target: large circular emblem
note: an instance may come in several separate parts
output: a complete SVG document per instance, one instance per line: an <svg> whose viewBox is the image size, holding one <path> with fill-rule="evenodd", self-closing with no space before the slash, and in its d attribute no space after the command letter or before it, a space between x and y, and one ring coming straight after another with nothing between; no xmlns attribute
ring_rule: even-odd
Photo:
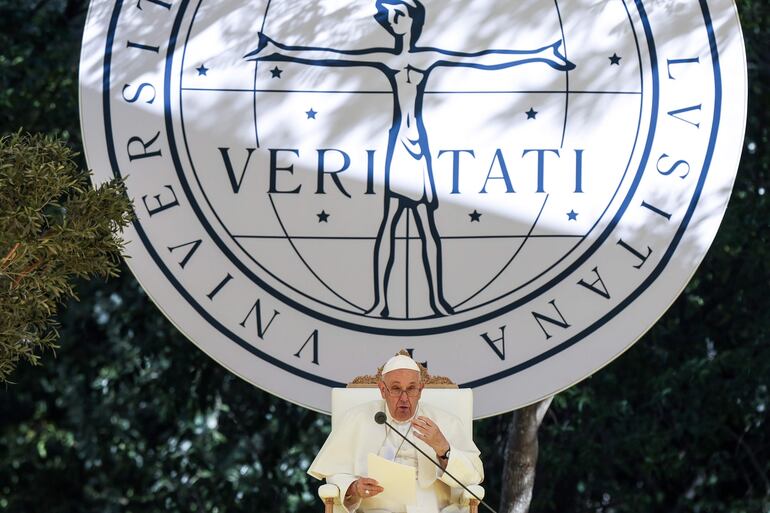
<svg viewBox="0 0 770 513"><path fill-rule="evenodd" d="M625 350L655 322L684 287L712 241L729 197L742 145L746 96L745 60L737 16L732 0L659 2L566 0L518 2L503 0L144 0L129 2L93 1L86 28L81 69L82 120L88 160L98 179L125 176L138 218L127 234L130 267L154 301L192 341L227 368L268 391L313 409L329 411L329 389L370 371L403 346L436 372L475 389L477 417L508 411L554 393L586 377Z"/></svg>

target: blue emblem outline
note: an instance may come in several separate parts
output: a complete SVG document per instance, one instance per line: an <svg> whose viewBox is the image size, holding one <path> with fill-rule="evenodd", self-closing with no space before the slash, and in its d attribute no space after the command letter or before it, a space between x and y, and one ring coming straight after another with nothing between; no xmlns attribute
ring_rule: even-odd
<svg viewBox="0 0 770 513"><path fill-rule="evenodd" d="M722 97L722 82L718 48L707 0L699 0L704 19L711 54L715 88L714 111L712 129L706 154L695 191L683 219L674 237L657 266L643 282L616 307L579 333L557 346L529 360L484 378L460 384L462 388L478 387L510 376L528 368L572 346L606 323L642 294L659 276L666 267L689 225L700 197L712 161L721 119ZM206 321L240 346L269 363L300 377L319 384L331 387L343 386L343 384L299 369L257 349L233 333L207 312L182 286L160 257L138 221L134 219L133 226L149 254L172 285L180 294ZM109 159L114 176L121 177L114 145L110 104L110 77L113 48L118 21L124 0L116 0L106 37L102 83L102 101L104 117L105 139ZM650 50L653 80L653 117L657 121L658 89L658 65L654 42L642 0L634 0L640 15ZM184 11L190 0L181 0L180 13L173 25L169 46L169 55L176 44L176 38ZM645 151L648 157L654 135L654 124ZM168 102L165 106L166 122L170 122L170 111ZM167 103L169 83L167 79L164 90ZM171 64L169 56L166 67L168 76ZM413 334L406 331L396 335L408 335Z"/></svg>
<svg viewBox="0 0 770 513"><path fill-rule="evenodd" d="M366 333L401 335L414 335L453 331L491 319L514 309L550 288L583 262L579 258L559 275L526 296L465 321L458 321L444 325L425 328L398 328L371 326L341 320L316 311L304 305L269 286L242 263L232 252L211 226L209 220L202 214L196 200L191 196L187 179L180 165L178 169L178 176L199 219L211 237L232 263L258 286L278 299L307 314L328 323ZM361 312L361 314L326 302L297 289L272 273L250 255L222 221L208 197L199 180L189 148L185 127L182 121L181 128L181 135L185 143L185 150L200 191L216 219L230 238L246 255L253 262L270 276L278 281L288 289L325 307L352 315L359 315L366 319L378 319L367 314L366 309L353 304L330 288L315 272L294 246L293 237L287 233L272 197L268 195L271 205L285 237L302 263L319 282L339 298ZM572 248L567 251L548 268L511 290L494 298L458 312L465 313L499 301L532 283L558 265L572 254L595 228L606 213L626 179L633 156L639 143L639 135L642 118L644 87L643 70L640 69L641 92L627 93L640 95L639 115L633 147L616 191L612 195L607 206L597 220ZM629 202L625 200L606 228L604 233L609 233L623 214ZM645 166L640 165L632 185L626 195L626 200L634 195ZM638 55L641 64L641 52L636 31L627 8L625 1L621 0L631 24ZM554 0L563 37L559 42L563 47L566 55L566 45L558 0ZM398 318L396 322L405 323L438 318L435 316L428 317ZM268 0L260 33L260 42L268 37L262 35L266 19L272 0ZM586 258L602 245L594 243L583 252ZM494 280L489 280L485 286L470 297L463 300L456 306L464 304L477 295ZM203 0L199 0L190 23L192 25ZM260 147L257 124L257 118L255 113L255 132L258 148ZM184 118L184 108L180 97L179 115ZM564 93L568 103L571 92L568 86ZM514 257L527 241L526 236L519 249L514 252ZM506 51L506 53L517 54L533 52ZM497 274L503 273L513 258ZM562 132L562 146L566 132L565 128ZM184 69L183 65L180 74L180 86ZM186 47L182 57L183 64L186 57ZM549 45L538 50L554 47L556 45ZM267 59L271 61L282 61L286 59ZM565 127L568 112L565 108ZM257 94L256 86L250 92ZM569 68L565 74L569 80ZM349 53L363 53L357 50ZM176 146L172 146L172 151L176 151ZM393 94L384 90L383 93ZM368 64L372 67L379 66Z"/></svg>

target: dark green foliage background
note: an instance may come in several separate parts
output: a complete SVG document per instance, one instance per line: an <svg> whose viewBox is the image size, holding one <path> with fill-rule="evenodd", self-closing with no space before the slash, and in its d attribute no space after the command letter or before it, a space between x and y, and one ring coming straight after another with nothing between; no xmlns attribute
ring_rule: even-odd
<svg viewBox="0 0 770 513"><path fill-rule="evenodd" d="M22 366L12 378L16 383L0 391L0 511L17 513L185 511L228 512L320 512L313 481L303 472L328 432L328 419L270 396L232 376L181 337L150 302L127 271L118 280L80 284L80 302L72 302L61 316L61 349L44 357L42 367ZM750 88L749 125L741 167L728 211L717 239L691 284L658 324L632 350L604 370L556 398L542 426L540 461L532 511L562 513L674 513L683 512L770 513L770 425L769 421L770 333L770 197L768 140L770 65L770 4L763 0L738 0L749 57ZM22 129L56 134L80 150L77 97L77 65L86 6L84 0L0 0L0 134ZM486 457L488 499L495 504L499 496L497 475L510 414L476 423L477 439Z"/></svg>

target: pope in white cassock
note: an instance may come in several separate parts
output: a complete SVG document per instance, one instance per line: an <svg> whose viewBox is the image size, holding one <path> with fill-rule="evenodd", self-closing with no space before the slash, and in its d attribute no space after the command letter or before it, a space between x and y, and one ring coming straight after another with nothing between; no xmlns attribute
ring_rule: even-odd
<svg viewBox="0 0 770 513"><path fill-rule="evenodd" d="M458 505L462 489L447 473L451 474L467 486L480 483L484 476L478 448L466 434L459 419L452 414L427 404L419 403L423 386L418 365L409 356L397 355L389 360L383 368L382 377L378 384L383 399L366 403L351 409L336 426L308 470L309 474L337 486L344 495L343 505L335 505L335 513L460 513L468 510ZM374 509L368 505L368 499L382 492L383 488L373 479L367 477L367 459L369 452L398 463L416 468L417 490L417 504L390 510ZM429 459L422 455L389 428L374 421L374 414L385 411L389 423L428 454L433 454L442 467L438 469Z"/></svg>

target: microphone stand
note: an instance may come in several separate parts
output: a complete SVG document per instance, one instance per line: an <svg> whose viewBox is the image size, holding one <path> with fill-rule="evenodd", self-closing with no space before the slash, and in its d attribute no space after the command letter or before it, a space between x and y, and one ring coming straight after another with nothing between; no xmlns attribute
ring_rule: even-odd
<svg viewBox="0 0 770 513"><path fill-rule="evenodd" d="M483 500L474 493L454 476L440 465L439 463L421 449L404 435L387 422L387 418L383 412L379 412L375 416L375 421L379 424L384 424L397 434L424 456L436 466L439 468L450 477L466 491L476 499L490 511L493 513L498 513Z"/></svg>

